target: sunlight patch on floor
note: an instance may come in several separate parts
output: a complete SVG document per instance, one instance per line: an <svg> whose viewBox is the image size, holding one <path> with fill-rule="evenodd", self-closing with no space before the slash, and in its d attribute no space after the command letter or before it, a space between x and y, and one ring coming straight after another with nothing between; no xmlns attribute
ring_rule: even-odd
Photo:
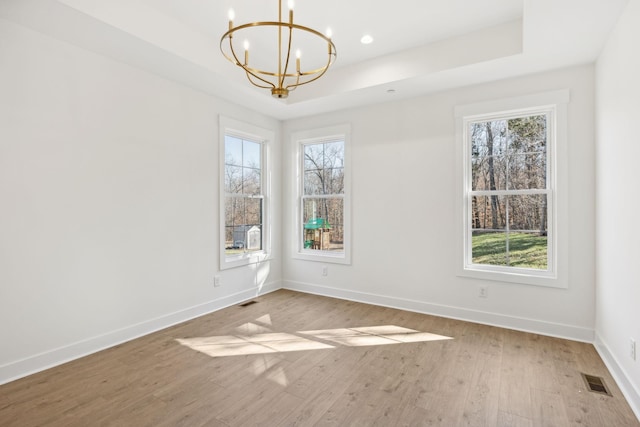
<svg viewBox="0 0 640 427"><path fill-rule="evenodd" d="M453 339L449 337L391 325L306 331L301 331L295 333L265 332L266 328L251 323L247 323L235 329L246 333L242 335L230 335L176 339L179 343L192 349L213 357L218 357L314 350L332 349L337 345L354 347L413 343Z"/></svg>
<svg viewBox="0 0 640 427"><path fill-rule="evenodd" d="M259 354L285 352L311 350L326 349L333 348L333 346L323 343L290 334L282 333L266 333L249 336L226 336L176 339L179 343L195 350L213 357L233 356L253 354Z"/></svg>
<svg viewBox="0 0 640 427"><path fill-rule="evenodd" d="M361 346L384 345L406 343L411 343L453 339L450 337L428 333L391 325L384 326L364 327L308 331L300 332L301 334L308 335L324 340L347 346Z"/></svg>

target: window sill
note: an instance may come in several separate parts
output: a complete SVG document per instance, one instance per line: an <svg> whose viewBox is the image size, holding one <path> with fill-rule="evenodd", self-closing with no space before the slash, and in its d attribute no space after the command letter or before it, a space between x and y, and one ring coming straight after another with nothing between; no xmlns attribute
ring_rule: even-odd
<svg viewBox="0 0 640 427"><path fill-rule="evenodd" d="M340 252L336 253L326 252L315 250L301 250L294 254L293 258L302 260L329 263L349 265L351 263L348 257L345 252Z"/></svg>
<svg viewBox="0 0 640 427"><path fill-rule="evenodd" d="M220 269L223 270L235 268L249 265L253 264L257 264L265 261L271 259L271 254L264 252L257 252L249 254L241 254L227 257L223 255L223 259L221 261Z"/></svg>
<svg viewBox="0 0 640 427"><path fill-rule="evenodd" d="M525 269L518 269L514 271L497 271L491 267L487 268L482 266L470 266L460 269L457 274L458 276L482 280L505 282L509 283L539 286L557 288L568 288L567 281L551 272L530 272Z"/></svg>

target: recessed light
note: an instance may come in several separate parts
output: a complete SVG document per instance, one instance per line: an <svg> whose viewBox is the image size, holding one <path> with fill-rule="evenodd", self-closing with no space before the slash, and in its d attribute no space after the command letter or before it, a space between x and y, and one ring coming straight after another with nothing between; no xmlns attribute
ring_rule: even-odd
<svg viewBox="0 0 640 427"><path fill-rule="evenodd" d="M395 89L389 89L388 88L387 93L392 94L394 94L396 92Z"/></svg>
<svg viewBox="0 0 640 427"><path fill-rule="evenodd" d="M361 39L361 43L364 44L369 44L373 42L373 40L372 36L368 35L364 35Z"/></svg>

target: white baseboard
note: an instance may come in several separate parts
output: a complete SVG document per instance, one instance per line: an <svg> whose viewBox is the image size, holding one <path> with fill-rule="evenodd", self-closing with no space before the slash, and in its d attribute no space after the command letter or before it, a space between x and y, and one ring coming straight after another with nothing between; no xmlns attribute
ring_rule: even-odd
<svg viewBox="0 0 640 427"><path fill-rule="evenodd" d="M281 289L280 282L263 285L259 288L255 287L241 292L226 296L201 304L104 334L90 338L4 365L0 365L0 385L97 352L183 322L203 315L211 313L252 298Z"/></svg>
<svg viewBox="0 0 640 427"><path fill-rule="evenodd" d="M640 392L630 380L629 377L609 349L609 347L604 341L600 335L596 334L594 346L610 372L639 421L640 421Z"/></svg>
<svg viewBox="0 0 640 427"><path fill-rule="evenodd" d="M555 337L590 343L594 341L594 333L592 329L574 326L485 312L394 297L346 290L293 281L283 281L283 288L291 290L382 306L466 321Z"/></svg>

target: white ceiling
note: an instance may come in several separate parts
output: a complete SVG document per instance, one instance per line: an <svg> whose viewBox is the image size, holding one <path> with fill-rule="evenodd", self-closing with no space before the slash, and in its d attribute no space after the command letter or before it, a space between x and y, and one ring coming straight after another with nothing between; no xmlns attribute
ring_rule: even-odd
<svg viewBox="0 0 640 427"><path fill-rule="evenodd" d="M0 16L55 37L259 111L282 120L367 104L406 98L442 90L594 61L628 0L399 0L392 2L373 0L297 0L295 6L295 22L324 32L327 27L331 27L338 54L336 63L321 79L292 93L286 101L272 98L269 91L251 86L239 69L224 59L219 50L219 39L228 27L227 10L233 8L236 15L235 24L277 19L278 1L273 0L0 0ZM368 33L375 39L371 45L362 45L359 38Z"/></svg>

